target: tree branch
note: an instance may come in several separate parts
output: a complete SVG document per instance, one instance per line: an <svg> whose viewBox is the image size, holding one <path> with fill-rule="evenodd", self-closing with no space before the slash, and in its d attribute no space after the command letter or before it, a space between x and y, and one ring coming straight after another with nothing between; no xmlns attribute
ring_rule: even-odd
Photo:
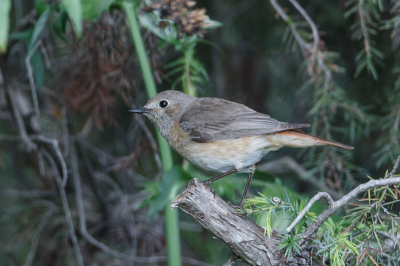
<svg viewBox="0 0 400 266"><path fill-rule="evenodd" d="M327 193L321 192L314 196L307 205L301 212L287 229L288 234L294 227L305 215L310 209L315 202L321 198L327 199L328 203L328 208L323 211L317 218L307 229L301 236L303 237L303 243L310 237L312 237L318 230L321 225L333 214L352 199L356 197L359 194L368 190L368 189L376 187L394 185L400 183L400 177L393 177L393 175L397 169L400 160L400 156L399 156L392 170L388 176L389 178L377 180L371 180L368 182L360 185L347 194L343 196L340 200L334 201L332 199Z"/></svg>
<svg viewBox="0 0 400 266"><path fill-rule="evenodd" d="M269 240L264 234L264 229L259 226L248 219L244 219L242 215L237 214L236 209L216 195L211 192L209 187L204 185L196 179L192 179L185 190L172 201L171 208L173 209L178 207L190 216L216 237L224 242L233 252L239 258L251 265L288 265L286 258L281 250L275 250L280 239L273 235Z"/></svg>
<svg viewBox="0 0 400 266"><path fill-rule="evenodd" d="M77 263L77 265L82 266L84 265L82 256L81 252L75 232L75 231L67 198L60 174L59 174L57 166L54 160L50 154L45 150L43 150L44 155L47 159L54 173L58 186L60 193L61 199L63 206L65 214L66 219L68 224L69 230L70 235L76 255Z"/></svg>
<svg viewBox="0 0 400 266"><path fill-rule="evenodd" d="M300 179L306 181L321 190L325 191L331 195L335 199L339 199L344 195L330 188L324 183L320 181L314 176L307 173L307 171L292 158L287 156L277 159L277 160L259 165L257 165L257 169L265 171L269 171L273 172L284 171L290 170L299 175Z"/></svg>

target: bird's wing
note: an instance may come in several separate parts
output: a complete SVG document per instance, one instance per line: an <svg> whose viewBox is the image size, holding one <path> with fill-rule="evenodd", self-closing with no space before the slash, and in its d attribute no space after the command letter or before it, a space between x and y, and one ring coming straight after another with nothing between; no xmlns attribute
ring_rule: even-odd
<svg viewBox="0 0 400 266"><path fill-rule="evenodd" d="M286 130L299 128L308 127L308 124L295 124L280 122L267 115L255 111L241 104L216 98L201 98L196 100L180 119L180 127L191 136L192 140L198 142L210 142L219 140L230 139L268 134Z"/></svg>

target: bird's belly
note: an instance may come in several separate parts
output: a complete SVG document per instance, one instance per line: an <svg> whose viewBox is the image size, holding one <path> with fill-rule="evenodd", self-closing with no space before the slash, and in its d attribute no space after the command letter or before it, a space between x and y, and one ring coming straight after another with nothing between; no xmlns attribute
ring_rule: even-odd
<svg viewBox="0 0 400 266"><path fill-rule="evenodd" d="M269 142L262 136L256 136L250 137L217 141L206 143L199 143L191 141L180 147L176 147L175 150L191 163L207 170L221 172L226 172L235 168L244 170L248 167L258 162L267 152L266 146L267 148L269 146Z"/></svg>

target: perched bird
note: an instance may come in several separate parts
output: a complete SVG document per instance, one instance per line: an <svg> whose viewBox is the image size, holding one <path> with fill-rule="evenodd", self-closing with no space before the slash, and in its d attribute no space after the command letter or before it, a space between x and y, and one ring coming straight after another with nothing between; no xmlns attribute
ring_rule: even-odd
<svg viewBox="0 0 400 266"><path fill-rule="evenodd" d="M158 94L149 100L144 107L129 112L144 114L152 121L173 149L189 162L206 170L219 172L223 173L202 183L207 185L221 178L236 172L248 172L248 180L241 201L237 207L245 212L243 206L246 194L257 163L270 151L274 151L286 146L299 148L304 147L323 145L328 145L350 150L354 148L353 147L307 134L298 130L300 128L308 127L308 124L304 124L280 122L265 114L257 112L244 105L218 98L197 98L178 91L167 90Z"/></svg>

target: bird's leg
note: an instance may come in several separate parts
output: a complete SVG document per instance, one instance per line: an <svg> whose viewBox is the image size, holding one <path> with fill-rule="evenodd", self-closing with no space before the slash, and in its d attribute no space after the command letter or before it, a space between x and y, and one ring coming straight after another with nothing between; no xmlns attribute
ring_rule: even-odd
<svg viewBox="0 0 400 266"><path fill-rule="evenodd" d="M252 165L251 167L250 165L248 179L246 185L246 186L243 193L242 199L239 204L239 205L242 210L244 203L245 199L250 183L252 178L254 174L255 169L255 165Z"/></svg>
<svg viewBox="0 0 400 266"><path fill-rule="evenodd" d="M217 176L207 180L203 182L203 184L209 187L211 192L213 193L215 199L215 190L210 186L210 182L211 183L217 180L234 173L238 172L238 169L235 168L225 173L221 174Z"/></svg>
<svg viewBox="0 0 400 266"><path fill-rule="evenodd" d="M221 174L217 176L207 180L203 182L204 185L208 185L213 182L224 177L234 173L238 172L238 169L234 168L236 169L233 169L225 173Z"/></svg>
<svg viewBox="0 0 400 266"><path fill-rule="evenodd" d="M255 165L253 165L249 167L249 173L247 181L243 194L242 199L239 204L238 206L231 204L233 207L241 209L244 213L245 217L247 216L247 213L243 206L244 204L245 199L250 183L252 178L254 174L255 169Z"/></svg>

